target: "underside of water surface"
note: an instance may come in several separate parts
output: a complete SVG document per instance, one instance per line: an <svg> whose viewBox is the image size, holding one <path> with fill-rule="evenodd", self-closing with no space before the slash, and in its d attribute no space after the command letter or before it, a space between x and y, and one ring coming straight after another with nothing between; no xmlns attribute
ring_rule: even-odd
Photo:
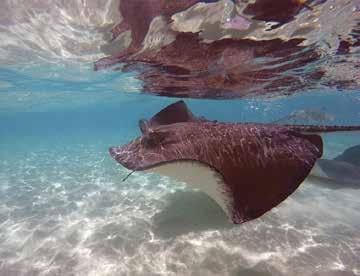
<svg viewBox="0 0 360 276"><path fill-rule="evenodd" d="M3 0L0 9L0 275L240 275L244 276L293 275L360 275L360 184L348 185L344 182L326 182L310 177L286 200L260 218L240 225L232 224L217 204L205 194L173 179L155 174L136 172L123 182L129 171L112 160L108 153L108 147L127 143L140 134L138 119L147 119L163 108L179 99L183 99L195 115L224 122L249 122L289 124L336 125L360 125L359 31L360 1L329 0L309 1L284 0L270 1L120 0ZM360 144L360 132L323 133L325 160L334 158L350 147Z"/></svg>

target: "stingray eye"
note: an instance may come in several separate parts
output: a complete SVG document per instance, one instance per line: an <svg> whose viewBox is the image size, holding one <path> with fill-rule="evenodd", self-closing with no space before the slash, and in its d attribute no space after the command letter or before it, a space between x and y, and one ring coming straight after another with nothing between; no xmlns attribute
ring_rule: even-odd
<svg viewBox="0 0 360 276"><path fill-rule="evenodd" d="M159 131L155 131L149 127L149 122L145 120L140 120L139 123L139 127L143 135L142 138L142 142L147 146L155 146L162 142L162 141L165 137L165 133Z"/></svg>
<svg viewBox="0 0 360 276"><path fill-rule="evenodd" d="M161 132L157 132L151 131L149 136L149 139L153 145L157 145L163 141L165 137L165 133Z"/></svg>

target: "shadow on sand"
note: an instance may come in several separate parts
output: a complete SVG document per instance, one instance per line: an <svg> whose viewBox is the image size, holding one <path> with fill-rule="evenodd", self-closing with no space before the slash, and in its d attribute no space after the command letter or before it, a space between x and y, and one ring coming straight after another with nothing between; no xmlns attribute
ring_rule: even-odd
<svg viewBox="0 0 360 276"><path fill-rule="evenodd" d="M176 237L176 236L193 232L199 232L207 230L212 230L236 227L236 225L232 224L217 203L205 194L199 191L187 190L183 191L179 190L172 194L167 195L165 199L167 205L161 212L156 214L153 218L154 232L158 235L164 238Z"/></svg>

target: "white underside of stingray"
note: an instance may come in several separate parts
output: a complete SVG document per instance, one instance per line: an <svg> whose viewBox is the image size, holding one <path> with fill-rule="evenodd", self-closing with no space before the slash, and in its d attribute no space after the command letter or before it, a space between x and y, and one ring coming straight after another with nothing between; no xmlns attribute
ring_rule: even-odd
<svg viewBox="0 0 360 276"><path fill-rule="evenodd" d="M226 185L224 182L222 175L215 170L203 163L195 161L176 161L157 166L146 171L156 173L173 178L179 181L184 182L191 187L198 189L205 193L214 200L219 205L230 219L232 215L233 198L229 191L226 190Z"/></svg>
<svg viewBox="0 0 360 276"><path fill-rule="evenodd" d="M165 163L147 170L145 171L156 173L173 178L179 181L184 182L191 187L198 189L205 193L219 205L225 213L229 219L231 219L233 207L233 198L229 191L226 188L222 175L215 170L203 163L195 161L177 161L175 162ZM331 178L322 170L318 164L315 165L309 175L304 181L305 182L311 177L315 177L319 180L327 180Z"/></svg>

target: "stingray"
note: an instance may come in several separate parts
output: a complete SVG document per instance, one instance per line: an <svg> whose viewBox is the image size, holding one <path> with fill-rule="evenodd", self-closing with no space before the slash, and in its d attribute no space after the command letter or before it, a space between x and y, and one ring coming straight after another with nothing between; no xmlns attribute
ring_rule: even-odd
<svg viewBox="0 0 360 276"><path fill-rule="evenodd" d="M258 40L225 37L221 39L207 41L202 38L202 32L179 32L172 30L173 39L155 50L144 46L144 39L149 33L150 26L156 17L162 16L163 21L170 25L173 15L186 10L201 2L209 3L218 2L218 0L179 0L175 1L161 0L121 0L119 10L122 15L122 21L111 30L114 39L125 31L131 31L131 43L126 49L120 50L113 55L102 58L94 63L94 70L98 70L108 68L120 63L124 65L113 69L129 70L138 72L137 78L143 81L143 92L155 94L161 96L200 98L240 98L248 95L277 94L280 87L285 95L303 90L306 78L306 85L316 85L323 76L324 72L320 67L304 71L300 69L322 56L312 47L306 47L302 45L303 39L295 36L287 40L282 38ZM246 4L246 18L240 14L223 23L222 28L229 29L238 33L249 30L254 19L259 20L259 7L274 7L266 10L264 20L270 18L277 19L270 15L283 14L282 9L286 8L286 14L300 12L301 6L297 0L284 0L276 4L261 0L253 4ZM301 73L294 75L287 72L299 69ZM220 35L221 30L214 30L214 34ZM219 13L218 20L224 16Z"/></svg>
<svg viewBox="0 0 360 276"><path fill-rule="evenodd" d="M132 42L126 50L114 57L106 57L101 59L95 63L94 68L96 70L108 67L121 61L123 57L133 54L140 50L142 43L148 32L151 23L156 16L163 16L169 23L171 20L171 16L176 13L184 10L199 2L205 2L207 1L193 0L179 0L175 1L161 0L120 0L119 11L122 16L122 21L113 27L111 31L112 36L111 40L115 40L120 34L126 31L131 31Z"/></svg>
<svg viewBox="0 0 360 276"><path fill-rule="evenodd" d="M118 57L113 61L125 63L127 68L138 65L151 65L144 70L139 70L138 78L143 81L143 91L161 96L199 98L214 98L218 99L239 98L251 95L277 94L281 93L285 95L296 92L304 88L303 75L302 73L297 76L285 73L307 65L320 57L313 49L306 49L301 45L302 39L295 38L288 41L277 39L263 41L239 40L228 38L207 43L203 43L198 33L178 33L175 40L158 51L144 51L135 55L123 57ZM322 78L323 73L316 68L305 73L307 84L316 83ZM292 62L285 65L279 65L290 58ZM264 62L256 62L263 58ZM268 59L272 60L269 64L266 60Z"/></svg>
<svg viewBox="0 0 360 276"><path fill-rule="evenodd" d="M220 1L218 0L178 0L174 1L164 0L120 0L119 11L122 16L122 21L114 26L110 31L112 36L111 41L115 40L120 34L127 31L131 31L131 35L132 39L131 43L126 50L114 56L105 57L97 61L94 65L94 69L97 70L109 67L117 63L125 61L126 57L135 54L141 50L143 42L149 30L150 25L154 18L161 16L170 24L172 20L171 17L172 15L185 10L198 3L212 3Z"/></svg>
<svg viewBox="0 0 360 276"><path fill-rule="evenodd" d="M328 126L284 125L249 123L226 123L208 120L194 116L183 101L178 101L165 108L148 120L140 120L139 125L142 135L127 144L109 149L111 156L124 167L132 171L142 171L159 173L187 183L204 192L217 202L232 222L237 224L256 219L280 203L293 193L310 173L318 159L323 155L323 144L321 136L316 132L344 131L360 130L360 126Z"/></svg>
<svg viewBox="0 0 360 276"><path fill-rule="evenodd" d="M316 164L311 174L313 176L319 178L328 180L325 186L338 189L343 188L353 188L360 189L360 145L356 145L345 150L343 153L331 160L327 159L320 159Z"/></svg>

